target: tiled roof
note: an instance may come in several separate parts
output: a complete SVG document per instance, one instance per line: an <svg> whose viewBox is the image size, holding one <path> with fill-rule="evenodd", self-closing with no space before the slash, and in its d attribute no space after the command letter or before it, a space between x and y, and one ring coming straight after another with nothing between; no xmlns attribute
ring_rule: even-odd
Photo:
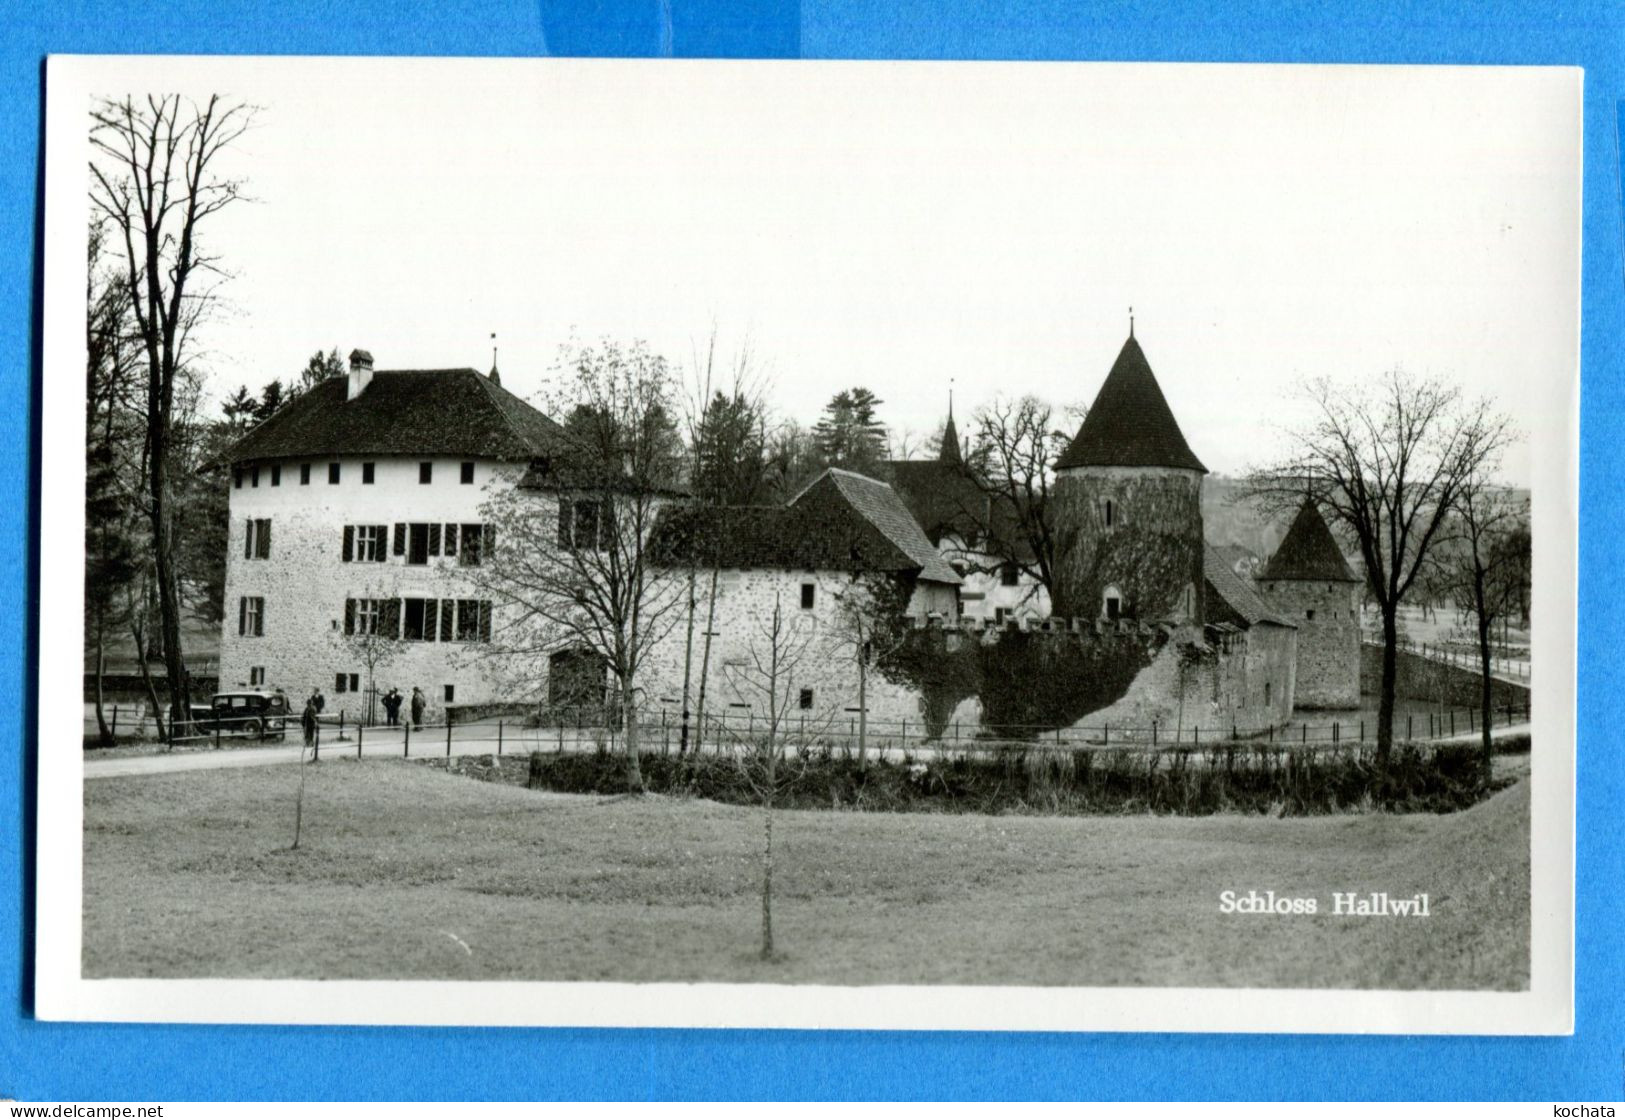
<svg viewBox="0 0 1625 1120"><path fill-rule="evenodd" d="M1255 578L1278 580L1358 582L1358 578L1349 566L1324 519L1312 501L1306 499L1296 515L1280 545Z"/></svg>
<svg viewBox="0 0 1625 1120"><path fill-rule="evenodd" d="M227 464L252 460L354 455L470 456L521 462L553 454L570 443L559 424L473 369L376 371L366 389L354 400L346 400L348 379L340 376L319 383L239 440L220 460Z"/></svg>
<svg viewBox="0 0 1625 1120"><path fill-rule="evenodd" d="M940 557L894 491L885 483L846 471L828 469L784 507L673 508L660 520L654 552L666 563L715 562L723 567L882 572L917 571L922 579L958 584L960 578Z"/></svg>
<svg viewBox="0 0 1625 1120"><path fill-rule="evenodd" d="M1213 546L1204 544L1203 565L1207 596L1207 621L1211 623L1238 621L1247 628L1261 623L1292 626L1269 609L1250 583L1237 575L1223 557Z"/></svg>
<svg viewBox="0 0 1625 1120"><path fill-rule="evenodd" d="M1166 467L1206 472L1206 468L1189 448L1139 344L1131 334L1124 345L1093 402L1076 436L1056 462L1057 469L1093 466L1119 466Z"/></svg>
<svg viewBox="0 0 1625 1120"><path fill-rule="evenodd" d="M982 532L988 501L961 463L932 460L893 460L884 465L892 486L930 540L935 543L948 533L954 533L962 538Z"/></svg>

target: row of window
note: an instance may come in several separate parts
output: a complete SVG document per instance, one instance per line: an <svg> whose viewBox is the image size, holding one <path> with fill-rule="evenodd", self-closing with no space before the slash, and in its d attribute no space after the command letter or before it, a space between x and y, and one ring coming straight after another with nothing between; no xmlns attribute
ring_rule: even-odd
<svg viewBox="0 0 1625 1120"><path fill-rule="evenodd" d="M344 562L384 562L387 552L403 558L408 565L426 565L431 557L455 557L460 567L479 567L494 545L494 529L490 524L477 523L394 523L392 541L386 525L352 525L343 527L341 555Z"/></svg>
<svg viewBox="0 0 1625 1120"><path fill-rule="evenodd" d="M343 631L347 635L377 634L392 639L412 641L487 642L491 640L491 604L489 600L414 598L392 599L346 598ZM262 637L265 632L265 602L262 596L244 596L239 599L239 636Z"/></svg>
<svg viewBox="0 0 1625 1120"><path fill-rule="evenodd" d="M411 641L472 642L489 642L491 638L491 605L489 600L414 598L393 599L353 598L345 602L344 631L346 635L377 634L387 638Z"/></svg>
<svg viewBox="0 0 1625 1120"><path fill-rule="evenodd" d="M247 467L239 466L233 469L233 484L235 489L242 489L246 481L250 487L259 487L262 475L261 465L255 464ZM460 464L459 480L462 485L473 485L475 462L466 460ZM419 466L419 484L429 485L433 482L434 466L433 461L420 461ZM341 462L327 462L327 481L331 486L341 483ZM362 483L368 485L375 483L375 462L368 461L361 463ZM270 487L281 486L282 464L274 463L268 466L268 478ZM313 463L299 463L300 485L310 485Z"/></svg>

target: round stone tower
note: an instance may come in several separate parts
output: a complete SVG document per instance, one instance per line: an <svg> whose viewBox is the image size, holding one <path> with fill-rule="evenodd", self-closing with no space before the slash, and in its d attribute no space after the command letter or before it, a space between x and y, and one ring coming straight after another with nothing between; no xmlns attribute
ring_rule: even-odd
<svg viewBox="0 0 1625 1120"><path fill-rule="evenodd" d="M1297 513L1278 549L1254 577L1260 594L1279 616L1298 628L1295 706L1302 708L1346 709L1360 706L1360 667L1359 578L1352 571L1315 504L1306 499Z"/></svg>
<svg viewBox="0 0 1625 1120"><path fill-rule="evenodd" d="M1056 480L1051 500L1051 524L1055 534L1053 613L1059 617L1130 619L1200 624L1204 618L1202 480L1207 470L1187 445L1132 329L1075 437L1056 463Z"/></svg>

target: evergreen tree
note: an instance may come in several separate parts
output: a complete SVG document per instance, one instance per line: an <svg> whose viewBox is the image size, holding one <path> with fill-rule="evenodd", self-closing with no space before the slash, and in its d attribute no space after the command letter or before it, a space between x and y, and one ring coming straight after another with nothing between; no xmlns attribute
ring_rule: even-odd
<svg viewBox="0 0 1625 1120"><path fill-rule="evenodd" d="M883 403L870 391L860 386L836 394L825 407L824 413L813 429L813 436L822 466L843 468L873 474L884 460L887 430L877 417L878 406Z"/></svg>

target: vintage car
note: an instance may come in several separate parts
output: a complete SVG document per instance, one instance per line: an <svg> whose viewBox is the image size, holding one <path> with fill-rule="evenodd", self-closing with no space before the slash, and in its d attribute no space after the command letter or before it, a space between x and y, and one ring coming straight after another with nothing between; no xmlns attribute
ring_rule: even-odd
<svg viewBox="0 0 1625 1120"><path fill-rule="evenodd" d="M216 693L208 705L192 705L192 717L198 733L206 734L239 735L257 739L285 737L286 723L289 717L289 702L282 692L263 690L244 690Z"/></svg>

